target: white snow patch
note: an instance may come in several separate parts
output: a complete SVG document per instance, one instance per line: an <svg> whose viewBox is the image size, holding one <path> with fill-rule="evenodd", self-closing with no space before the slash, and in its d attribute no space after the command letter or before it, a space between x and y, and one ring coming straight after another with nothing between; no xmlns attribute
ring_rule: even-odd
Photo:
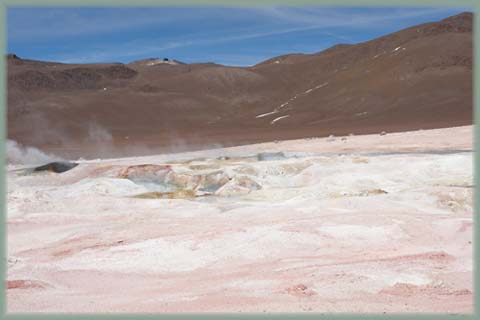
<svg viewBox="0 0 480 320"><path fill-rule="evenodd" d="M286 115L284 116L283 116L276 118L270 122L272 123L270 124L273 124L278 121L285 118L290 117L290 115Z"/></svg>
<svg viewBox="0 0 480 320"><path fill-rule="evenodd" d="M256 116L256 118L260 118L270 115L278 113L277 109L276 111L275 109L274 111L262 114Z"/></svg>
<svg viewBox="0 0 480 320"><path fill-rule="evenodd" d="M324 83L319 85L314 88L317 89L328 85L328 82L326 82Z"/></svg>
<svg viewBox="0 0 480 320"><path fill-rule="evenodd" d="M168 60L156 59L151 61L145 64L148 66L152 66L160 64L166 64L175 65L179 64L175 61L171 60Z"/></svg>

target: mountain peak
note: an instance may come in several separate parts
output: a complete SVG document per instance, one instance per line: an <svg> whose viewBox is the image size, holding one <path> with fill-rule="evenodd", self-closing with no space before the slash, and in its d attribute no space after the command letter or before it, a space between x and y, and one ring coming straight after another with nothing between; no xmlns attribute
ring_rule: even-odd
<svg viewBox="0 0 480 320"><path fill-rule="evenodd" d="M457 21L468 20L472 21L473 19L473 12L464 12L448 17L440 21Z"/></svg>
<svg viewBox="0 0 480 320"><path fill-rule="evenodd" d="M445 24L449 26L454 27L456 31L470 31L472 30L473 22L473 13L471 12L462 12L462 13L452 16L451 16L440 21L441 24Z"/></svg>
<svg viewBox="0 0 480 320"><path fill-rule="evenodd" d="M145 58L147 59L143 59L130 62L129 64L141 65L152 66L160 64L167 64L172 65L185 64L181 62L173 59L167 58Z"/></svg>

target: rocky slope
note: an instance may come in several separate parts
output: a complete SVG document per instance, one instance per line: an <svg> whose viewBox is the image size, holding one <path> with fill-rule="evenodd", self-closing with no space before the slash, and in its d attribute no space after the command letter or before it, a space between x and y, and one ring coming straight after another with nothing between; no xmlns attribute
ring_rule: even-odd
<svg viewBox="0 0 480 320"><path fill-rule="evenodd" d="M34 146L69 157L143 154L167 150L231 145L305 137L367 133L448 127L471 124L473 111L472 92L472 13L463 13L440 21L418 25L367 42L356 44L341 44L315 54L294 54L273 58L251 67L230 67L212 63L185 64L175 60L147 59L126 64L121 63L76 65L26 60L13 55L8 55L8 137L21 143Z"/></svg>

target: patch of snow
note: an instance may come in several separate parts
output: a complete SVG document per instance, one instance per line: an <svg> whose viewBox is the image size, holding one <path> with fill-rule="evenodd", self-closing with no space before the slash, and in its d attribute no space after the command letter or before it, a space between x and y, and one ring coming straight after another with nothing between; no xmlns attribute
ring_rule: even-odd
<svg viewBox="0 0 480 320"><path fill-rule="evenodd" d="M319 85L314 88L316 89L321 88L328 85L328 82L326 82L324 83Z"/></svg>
<svg viewBox="0 0 480 320"><path fill-rule="evenodd" d="M164 64L177 65L178 63L172 60L165 60L167 61L160 59L156 59L151 61L145 64L148 66L152 66L160 64Z"/></svg>
<svg viewBox="0 0 480 320"><path fill-rule="evenodd" d="M286 115L284 116L283 116L276 118L270 122L272 123L270 124L273 124L278 121L285 118L290 117L290 115Z"/></svg>
<svg viewBox="0 0 480 320"><path fill-rule="evenodd" d="M260 118L270 115L278 113L277 109L276 111L275 109L274 111L262 114L256 116L256 118Z"/></svg>

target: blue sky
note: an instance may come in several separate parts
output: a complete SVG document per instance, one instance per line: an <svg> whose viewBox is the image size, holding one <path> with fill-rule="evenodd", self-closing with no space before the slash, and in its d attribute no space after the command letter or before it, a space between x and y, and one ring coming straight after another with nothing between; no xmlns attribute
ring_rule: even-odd
<svg viewBox="0 0 480 320"><path fill-rule="evenodd" d="M108 8L9 8L7 13L8 51L24 58L73 63L124 62L153 57L166 57L186 62L214 62L227 65L245 66L252 65L272 57L289 53L312 53L320 51L339 43L354 43L366 41L416 24L438 20L471 9L467 8L439 7L432 8L422 7L401 8L393 7L368 7L360 8L312 6L306 7L212 7L198 7Z"/></svg>

